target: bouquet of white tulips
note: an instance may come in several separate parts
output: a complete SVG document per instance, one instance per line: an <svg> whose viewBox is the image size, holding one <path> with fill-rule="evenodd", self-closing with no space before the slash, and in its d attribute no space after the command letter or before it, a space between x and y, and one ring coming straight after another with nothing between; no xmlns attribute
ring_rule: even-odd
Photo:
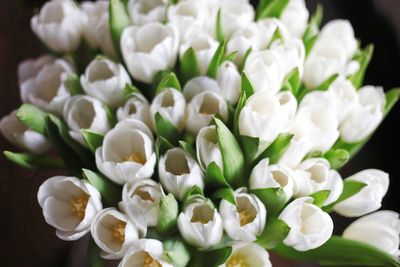
<svg viewBox="0 0 400 267"><path fill-rule="evenodd" d="M76 3L71 0L53 0L46 3L31 20L31 29L48 49L47 55L23 62L18 69L22 106L1 120L0 129L5 138L26 152L20 153L5 151L4 155L15 163L28 168L60 170L70 176L52 176L40 186L37 197L47 223L54 227L59 238L70 242L91 235L88 252L89 266L102 266L104 259L120 260L119 266L228 266L271 266L268 250L290 259L312 261L325 265L350 266L399 266L400 215L393 211L378 211L389 186L389 175L381 170L367 169L348 177L341 177L339 170L366 142L398 99L400 88L384 93L382 88L363 84L365 72L372 56L373 45L361 48L348 21L335 19L319 29L322 13L320 6L311 17L303 0L261 0L256 10L247 0L118 0ZM333 235L334 225L330 212L349 217L359 217L341 235Z"/></svg>

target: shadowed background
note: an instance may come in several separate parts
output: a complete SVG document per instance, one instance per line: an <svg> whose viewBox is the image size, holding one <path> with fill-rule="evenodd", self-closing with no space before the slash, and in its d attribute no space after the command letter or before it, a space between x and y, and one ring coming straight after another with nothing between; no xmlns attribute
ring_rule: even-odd
<svg viewBox="0 0 400 267"><path fill-rule="evenodd" d="M39 186L47 178L56 173L41 171L35 172L24 170L6 161L4 157L0 154L0 204L1 210L0 231L1 235L0 260L2 266L18 267L27 266L86 266L77 258L70 255L85 255L85 242L70 243L59 240L55 235L53 229L45 223L40 208L37 203L36 194ZM365 83L375 85L382 85L387 90L400 85L400 15L400 0L374 0L330 1L305 0L312 12L318 2L324 5L324 22L337 18L341 18L350 20L355 30L357 38L361 39L363 47L369 43L375 43L375 53L367 73ZM14 0L0 0L0 117L4 116L20 105L16 71L19 62L27 58L39 56L42 52L30 29L30 20L34 8L42 5L44 1ZM367 168L377 168L389 172L391 180L389 191L384 200L383 209L400 210L397 201L399 192L400 166L398 151L400 147L399 106L398 104L382 124L368 144L341 172L343 177ZM340 234L344 226L348 224L350 220L335 216L336 232ZM275 266L316 266L311 264L298 264L280 261L274 257ZM0 137L0 150L17 150ZM259 1L251 1L254 5Z"/></svg>

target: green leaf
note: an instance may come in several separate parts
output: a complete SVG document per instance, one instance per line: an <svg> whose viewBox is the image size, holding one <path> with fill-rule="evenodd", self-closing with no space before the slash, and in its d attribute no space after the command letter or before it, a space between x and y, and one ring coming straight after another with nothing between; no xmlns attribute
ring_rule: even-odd
<svg viewBox="0 0 400 267"><path fill-rule="evenodd" d="M115 49L118 53L121 59L122 59L122 55L120 49L120 40L124 29L130 25L131 25L131 21L125 5L121 0L111 0L109 6L109 24L112 37Z"/></svg>
<svg viewBox="0 0 400 267"><path fill-rule="evenodd" d="M120 201L121 201L122 187L116 184L106 177L99 173L91 171L92 170L86 169L82 169L83 175L89 182L92 185L98 190L103 198L107 205L108 206L113 207L117 206Z"/></svg>
<svg viewBox="0 0 400 267"><path fill-rule="evenodd" d="M338 78L339 74L335 74L331 76L326 80L318 86L314 89L316 90L321 91L327 91L332 83Z"/></svg>
<svg viewBox="0 0 400 267"><path fill-rule="evenodd" d="M192 146L188 143L185 141L179 141L179 143L180 147L194 159L196 160L197 159L196 152Z"/></svg>
<svg viewBox="0 0 400 267"><path fill-rule="evenodd" d="M339 169L347 163L350 158L350 155L347 150L343 149L332 149L330 150L324 154L324 158L328 160L330 163L331 168L337 170Z"/></svg>
<svg viewBox="0 0 400 267"><path fill-rule="evenodd" d="M18 110L16 114L16 116L24 125L30 129L43 135L46 135L46 123L47 113L36 107L30 104L23 104Z"/></svg>
<svg viewBox="0 0 400 267"><path fill-rule="evenodd" d="M267 47L270 48L272 44L276 41L281 40L282 42L283 38L283 35L279 27L277 27Z"/></svg>
<svg viewBox="0 0 400 267"><path fill-rule="evenodd" d="M256 195L265 206L265 207L268 212L268 216L272 217L277 216L278 216L283 209L287 201L288 201L286 196L282 188L265 188L263 189L254 189L250 191L252 193Z"/></svg>
<svg viewBox="0 0 400 267"><path fill-rule="evenodd" d="M283 221L277 218L273 218L275 219L269 220L267 221L264 230L257 238L256 243L257 243L266 249L271 249L284 240L288 234L290 230L290 227Z"/></svg>
<svg viewBox="0 0 400 267"><path fill-rule="evenodd" d="M167 139L170 143L174 144L178 142L180 135L180 133L174 125L168 120L163 117L162 116L158 111L155 115L155 122L156 134Z"/></svg>
<svg viewBox="0 0 400 267"><path fill-rule="evenodd" d="M203 258L204 258L204 265L202 266L210 266L215 267L219 266L227 261L232 252L232 247L223 247L225 248L221 248L217 249L204 253L205 254Z"/></svg>
<svg viewBox="0 0 400 267"><path fill-rule="evenodd" d="M221 20L221 9L220 7L217 14L216 23L216 39L221 43L225 40L225 36L223 30Z"/></svg>
<svg viewBox="0 0 400 267"><path fill-rule="evenodd" d="M241 78L241 92L244 92L246 96L246 98L248 98L252 95L254 94L254 89L245 72L243 72Z"/></svg>
<svg viewBox="0 0 400 267"><path fill-rule="evenodd" d="M224 176L229 184L239 185L243 182L244 162L244 157L240 147L237 141L234 136L221 120L214 118L214 122L215 120L218 142L221 151L223 162L223 172Z"/></svg>
<svg viewBox="0 0 400 267"><path fill-rule="evenodd" d="M172 239L168 239L163 242L163 246L164 252L163 257L166 261L171 263L173 266L178 267L183 267L187 266L187 265L190 260L190 254L187 248L184 243L180 239L174 238Z"/></svg>
<svg viewBox="0 0 400 267"><path fill-rule="evenodd" d="M3 153L6 158L16 164L22 167L29 169L42 170L42 169L57 170L65 169L65 167L64 162L59 159L53 157L33 155L26 153L17 153L9 151L4 151Z"/></svg>
<svg viewBox="0 0 400 267"><path fill-rule="evenodd" d="M400 95L400 88L395 88L386 93L386 103L384 115L387 116L387 115L391 110L399 99Z"/></svg>
<svg viewBox="0 0 400 267"><path fill-rule="evenodd" d="M182 59L180 62L180 77L184 84L191 79L195 77L200 76L200 69L199 64L195 50L191 47L183 54Z"/></svg>
<svg viewBox="0 0 400 267"><path fill-rule="evenodd" d="M166 151L174 147L168 140L161 136L159 136L156 138L155 145L155 152L157 156L157 158L161 158L159 157L167 152Z"/></svg>
<svg viewBox="0 0 400 267"><path fill-rule="evenodd" d="M226 180L220 168L215 162L211 162L207 167L207 169L205 175L205 182L208 187L216 188L223 187L229 187L229 185Z"/></svg>
<svg viewBox="0 0 400 267"><path fill-rule="evenodd" d="M109 106L103 105L103 107L106 113L108 121L109 121L111 127L115 126L117 123L118 122L115 112L108 107Z"/></svg>
<svg viewBox="0 0 400 267"><path fill-rule="evenodd" d="M289 2L289 0L272 0L260 11L258 17L257 15L257 20L268 17L275 17L279 18L281 14Z"/></svg>
<svg viewBox="0 0 400 267"><path fill-rule="evenodd" d="M212 194L212 198L219 199L223 199L229 202L234 205L236 205L236 200L233 189L229 187L224 187L226 188L221 188L217 190Z"/></svg>
<svg viewBox="0 0 400 267"><path fill-rule="evenodd" d="M314 198L313 204L319 207L322 207L324 204L326 200L329 196L331 191L329 190L322 190L317 192L316 192L310 195L310 197Z"/></svg>
<svg viewBox="0 0 400 267"><path fill-rule="evenodd" d="M354 74L349 76L348 79L352 82L356 89L358 89L363 85L365 73L372 58L374 49L374 45L373 44L369 44L365 49L360 51L354 56L353 60L356 60L359 64L360 67L358 71Z"/></svg>
<svg viewBox="0 0 400 267"><path fill-rule="evenodd" d="M91 130L85 129L83 129L80 131L83 137L85 142L89 148L93 153L95 153L97 148L101 146L102 146L104 135L102 134L97 133Z"/></svg>
<svg viewBox="0 0 400 267"><path fill-rule="evenodd" d="M79 77L75 74L71 74L68 76L67 83L67 87L71 96L77 95L84 94L83 88L82 88Z"/></svg>
<svg viewBox="0 0 400 267"><path fill-rule="evenodd" d="M234 62L235 59L238 54L238 51L235 51L231 53L226 56L225 57L223 60L223 62L228 61Z"/></svg>
<svg viewBox="0 0 400 267"><path fill-rule="evenodd" d="M252 47L250 46L246 51L246 52L240 64L239 65L239 73L242 73L245 67L246 62L248 57L251 53L252 51Z"/></svg>
<svg viewBox="0 0 400 267"><path fill-rule="evenodd" d="M136 94L140 94L140 90L136 87L132 85L127 83L124 88L123 93L124 97L126 100L130 98L131 95Z"/></svg>
<svg viewBox="0 0 400 267"><path fill-rule="evenodd" d="M256 164L263 159L268 158L269 160L269 164L273 164L277 163L290 146L290 143L293 137L293 134L280 134L275 140L258 158L254 163L255 164Z"/></svg>
<svg viewBox="0 0 400 267"><path fill-rule="evenodd" d="M242 92L238 101L235 111L233 121L233 131L234 135L238 138L240 137L239 128L239 119L240 113L244 106L247 100L247 98L245 92Z"/></svg>
<svg viewBox="0 0 400 267"><path fill-rule="evenodd" d="M396 267L400 266L398 259L391 255L377 248L367 244L352 240L345 239L337 236L332 236L326 243L319 247L305 252L300 252L283 244L278 245L273 251L286 258L298 261L313 261L326 266L375 266Z"/></svg>
<svg viewBox="0 0 400 267"><path fill-rule="evenodd" d="M219 66L223 63L223 60L225 56L227 42L225 41L223 41L219 46L216 51L209 65L207 72L207 76L214 79L216 78Z"/></svg>
<svg viewBox="0 0 400 267"><path fill-rule="evenodd" d="M101 256L100 257L101 250L96 244L92 238L91 237L89 244L87 254L88 266L91 267L101 267L105 266L105 262Z"/></svg>
<svg viewBox="0 0 400 267"><path fill-rule="evenodd" d="M364 183L359 181L353 180L344 180L342 193L338 199L333 203L323 208L324 210L328 212L332 211L335 205L347 199L361 191L367 184Z"/></svg>
<svg viewBox="0 0 400 267"><path fill-rule="evenodd" d="M184 200L182 201L183 205L182 211L183 210L184 210L188 203L194 198L200 197L204 198L203 190L198 186L196 185L195 184L192 188L185 193Z"/></svg>
<svg viewBox="0 0 400 267"><path fill-rule="evenodd" d="M175 74L176 73L170 72L164 76L158 85L157 85L155 94L157 95L159 93L164 89L169 88L173 88L179 91L181 91L181 86L178 79Z"/></svg>
<svg viewBox="0 0 400 267"><path fill-rule="evenodd" d="M296 96L301 85L301 79L300 75L299 70L298 68L294 68L285 78L285 80L283 84L283 90L287 90L291 92L292 94Z"/></svg>
<svg viewBox="0 0 400 267"><path fill-rule="evenodd" d="M319 26L321 23L323 16L323 9L321 5L318 5L316 10L311 18L302 38L305 46L306 54L307 55L309 54L314 44L318 37L319 30Z"/></svg>
<svg viewBox="0 0 400 267"><path fill-rule="evenodd" d="M167 233L169 231L176 225L178 213L179 209L177 200L174 197L170 192L167 196L163 196L160 200L159 207L159 212L157 224L156 228L158 233L163 234Z"/></svg>
<svg viewBox="0 0 400 267"><path fill-rule="evenodd" d="M253 166L254 164L253 163L270 144L267 142L263 141L258 138L255 138L247 136L241 136L240 139L242 147L242 149L244 153L246 161L248 166Z"/></svg>

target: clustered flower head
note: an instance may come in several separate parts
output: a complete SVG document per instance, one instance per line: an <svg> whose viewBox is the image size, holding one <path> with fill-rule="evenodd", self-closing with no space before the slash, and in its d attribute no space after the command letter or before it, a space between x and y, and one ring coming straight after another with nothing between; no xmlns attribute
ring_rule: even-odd
<svg viewBox="0 0 400 267"><path fill-rule="evenodd" d="M59 238L70 241L90 234L98 250L88 250L92 257L120 260L119 267L138 266L272 266L267 249L286 257L347 265L351 263L361 265L398 266L400 225L399 214L393 211L378 211L389 186L389 175L381 170L366 169L342 180L339 170L365 143L399 97L399 89L385 93L381 87L361 84L372 53L372 45L362 50L349 21L335 19L319 29L322 14L320 7L311 17L303 0L261 1L256 10L247 0L144 0L84 2L80 5L71 0L53 0L46 3L31 20L32 30L49 49L49 54L22 62L18 70L22 106L1 120L0 129L4 137L27 153L4 152L9 159L27 168L67 169L71 175L51 177L40 186L38 200L47 223L54 227ZM345 230L342 237L335 235L331 211L346 217L360 217ZM366 261L362 254L371 255Z"/></svg>

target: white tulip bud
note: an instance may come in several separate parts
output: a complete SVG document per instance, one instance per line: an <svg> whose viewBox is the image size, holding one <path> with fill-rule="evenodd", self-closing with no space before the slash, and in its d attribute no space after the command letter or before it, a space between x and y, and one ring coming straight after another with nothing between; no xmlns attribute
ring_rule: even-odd
<svg viewBox="0 0 400 267"><path fill-rule="evenodd" d="M283 59L285 64L284 73L285 76L289 74L293 69L298 68L300 76L300 78L303 74L303 69L305 57L305 48L302 39L290 39L283 43L279 42L274 42L271 47L271 50L279 53Z"/></svg>
<svg viewBox="0 0 400 267"><path fill-rule="evenodd" d="M56 52L66 53L75 51L80 45L83 28L83 21L81 12L74 2L71 0L52 0L54 1L49 1L41 8L40 13L34 16L31 20L31 27L33 31L45 45Z"/></svg>
<svg viewBox="0 0 400 267"><path fill-rule="evenodd" d="M386 194L388 189L389 183L389 178L388 174L382 171L374 169L369 169L357 173L351 177L344 179L347 181L357 181L362 182L366 184L359 192L351 197L340 202L334 206L334 210L341 215L348 217L358 217L377 210L381 207L381 203L383 198Z"/></svg>
<svg viewBox="0 0 400 267"><path fill-rule="evenodd" d="M160 22L160 23L164 22L166 18L165 19L167 8L167 1L163 0L129 0L128 5L128 10L132 21L134 25L143 25L154 22Z"/></svg>
<svg viewBox="0 0 400 267"><path fill-rule="evenodd" d="M218 144L218 139L216 130L216 126L212 125L207 127L202 128L199 132L196 139L196 149L197 159L202 169L205 171L207 167L210 163L215 162L223 170L223 163L222 154Z"/></svg>
<svg viewBox="0 0 400 267"><path fill-rule="evenodd" d="M281 188L285 194L288 201L292 197L294 190L294 172L290 168L278 164L268 165L269 163L268 159L263 159L254 167L250 175L249 184L250 189L276 188Z"/></svg>
<svg viewBox="0 0 400 267"><path fill-rule="evenodd" d="M15 110L8 115L3 117L0 121L0 131L7 141L14 145L34 154L43 154L49 150L51 146L51 144L46 137L28 128L16 118L17 110Z"/></svg>
<svg viewBox="0 0 400 267"><path fill-rule="evenodd" d="M328 92L331 93L334 99L338 118L340 125L348 115L353 113L357 106L359 99L356 89L350 81L341 76L340 76L329 86Z"/></svg>
<svg viewBox="0 0 400 267"><path fill-rule="evenodd" d="M39 204L43 210L43 214L45 219L48 224L56 228L56 235L61 239L68 241L76 240L80 238L90 231L91 224L97 213L102 210L102 206L100 193L89 183L75 177L55 176L45 181L40 187L37 195Z"/></svg>
<svg viewBox="0 0 400 267"><path fill-rule="evenodd" d="M121 259L126 253L133 241L137 240L141 236L133 223L127 217L127 216L121 213L114 208L107 208L98 213L91 226L91 233L94 240L98 247L102 250L101 257L107 259Z"/></svg>
<svg viewBox="0 0 400 267"><path fill-rule="evenodd" d="M307 26L309 15L309 13L304 0L290 0L281 14L280 19L285 26L287 27L290 32L291 36L298 38L301 38Z"/></svg>
<svg viewBox="0 0 400 267"><path fill-rule="evenodd" d="M329 214L323 211L317 206L312 203L313 199L309 197L302 197L304 198L299 198L291 202L283 211L279 216L279 219L283 220L290 228L288 236L284 239L283 243L288 246L290 246L299 251L305 251L316 248L322 245L331 237L333 230L333 222Z"/></svg>
<svg viewBox="0 0 400 267"><path fill-rule="evenodd" d="M88 66L85 71L80 80L85 93L98 99L111 108L119 107L124 102L123 91L126 84L132 82L128 74L122 65L107 59L94 59Z"/></svg>
<svg viewBox="0 0 400 267"><path fill-rule="evenodd" d="M242 241L251 242L256 240L257 236L263 232L266 222L267 212L264 205L255 195L246 193L246 188L239 188L234 193L235 198L237 205L235 205L223 199L220 203L219 211L223 220L224 229L231 238L237 241Z"/></svg>
<svg viewBox="0 0 400 267"><path fill-rule="evenodd" d="M329 174L328 179L325 187L324 190L329 190L330 192L328 197L325 201L323 205L324 206L330 205L331 204L337 200L338 200L343 191L344 183L343 185L343 180L341 176L338 172L334 170L330 170L328 176Z"/></svg>
<svg viewBox="0 0 400 267"><path fill-rule="evenodd" d="M22 102L32 104L47 111L55 113L58 115L62 113L63 105L70 95L69 91L66 85L66 83L68 76L74 73L74 68L70 63L62 59L52 59L45 57L41 57L34 61L30 60L21 64L19 69L20 79L20 91Z"/></svg>
<svg viewBox="0 0 400 267"><path fill-rule="evenodd" d="M261 246L255 243L245 243L241 244L235 245L234 244L232 253L225 264L221 265L221 267L241 266L256 267L272 267L267 250Z"/></svg>
<svg viewBox="0 0 400 267"><path fill-rule="evenodd" d="M203 248L208 248L216 244L221 240L223 232L223 225L221 217L210 201L199 197L192 200L179 215L178 220L178 227L181 234L185 241L196 247Z"/></svg>
<svg viewBox="0 0 400 267"><path fill-rule="evenodd" d="M131 267L133 263L138 266L159 267L172 267L172 265L163 260L164 256L163 245L159 240L153 239L140 239L133 242L132 243L129 250L127 251L122 260L117 267Z"/></svg>
<svg viewBox="0 0 400 267"><path fill-rule="evenodd" d="M386 98L382 87L365 86L358 91L358 96L359 102L350 114L344 120L340 128L340 134L342 139L346 142L351 143L355 143L366 138L378 127L384 116L384 111L386 103Z"/></svg>
<svg viewBox="0 0 400 267"><path fill-rule="evenodd" d="M170 24L165 25L158 23L150 23L140 27L136 26L133 26L125 28L121 37L121 49L124 60L130 73L136 80L147 83L152 83L154 77L159 71L174 67L176 60L178 51L179 39L179 35L175 27Z"/></svg>
<svg viewBox="0 0 400 267"><path fill-rule="evenodd" d="M288 167L293 168L297 167L307 154L311 151L312 143L308 136L302 135L306 133L299 132L292 130L295 128L291 128L290 132L294 135L287 150L286 151L280 159L279 162L280 165L283 165Z"/></svg>
<svg viewBox="0 0 400 267"><path fill-rule="evenodd" d="M127 119L120 122L111 130L105 135L102 147L98 148L95 153L97 169L117 184L131 183L139 179L150 178L153 174L156 161L156 156L153 147L153 137L151 131L143 122L132 119Z"/></svg>
<svg viewBox="0 0 400 267"><path fill-rule="evenodd" d="M396 211L382 210L383 211L378 211L358 219L348 226L344 231L342 236L345 238L354 240L369 244L398 258L400 254L399 246L400 242L399 238L400 232L400 222L399 215Z"/></svg>
<svg viewBox="0 0 400 267"><path fill-rule="evenodd" d="M170 192L176 197L182 200L189 189L196 185L202 189L204 188L203 173L198 163L188 154L179 148L174 148L169 150L160 158L158 166L158 171L160 180L165 189Z"/></svg>
<svg viewBox="0 0 400 267"><path fill-rule="evenodd" d="M217 93L209 91L205 91L197 95L191 100L187 106L187 117L186 130L196 136L200 129L209 125L213 117L218 114L226 121L228 118L228 107L226 101Z"/></svg>
<svg viewBox="0 0 400 267"><path fill-rule="evenodd" d="M279 30L281 36L284 42L290 38L290 33L288 29L279 19L275 18L264 18L262 19L261 19L256 22L258 27L259 27L260 33L260 34L264 36L262 40L265 40L266 43L263 42L263 45L266 46L270 44L274 35L277 30ZM263 47L259 50L263 50L267 48L268 47Z"/></svg>
<svg viewBox="0 0 400 267"><path fill-rule="evenodd" d="M217 81L221 89L221 94L223 98L233 104L237 103L240 96L241 88L241 76L236 66L231 61L226 61L218 68L217 77Z"/></svg>
<svg viewBox="0 0 400 267"><path fill-rule="evenodd" d="M118 108L117 113L117 117L119 121L121 121L125 119L130 118L139 120L143 122L150 128L152 127L150 111L150 106L147 100L144 96L139 93L134 93L136 94L131 95L129 99L125 102L124 106Z"/></svg>
<svg viewBox="0 0 400 267"><path fill-rule="evenodd" d="M249 24L254 21L255 14L254 9L250 3L242 1L224 1L221 6L221 24L223 32L226 38L228 38L236 31L245 27Z"/></svg>
<svg viewBox="0 0 400 267"><path fill-rule="evenodd" d="M102 103L95 98L88 96L78 95L68 99L64 107L63 113L64 119L67 124L69 128L69 133L72 138L84 145L86 145L80 130L85 129L91 130L95 132L100 134L104 134L110 129L110 125L107 114Z"/></svg>
<svg viewBox="0 0 400 267"><path fill-rule="evenodd" d="M183 91L186 101L190 102L195 96L205 91L209 91L221 94L221 90L220 86L217 81L213 79L206 76L198 76L188 81L185 85Z"/></svg>

